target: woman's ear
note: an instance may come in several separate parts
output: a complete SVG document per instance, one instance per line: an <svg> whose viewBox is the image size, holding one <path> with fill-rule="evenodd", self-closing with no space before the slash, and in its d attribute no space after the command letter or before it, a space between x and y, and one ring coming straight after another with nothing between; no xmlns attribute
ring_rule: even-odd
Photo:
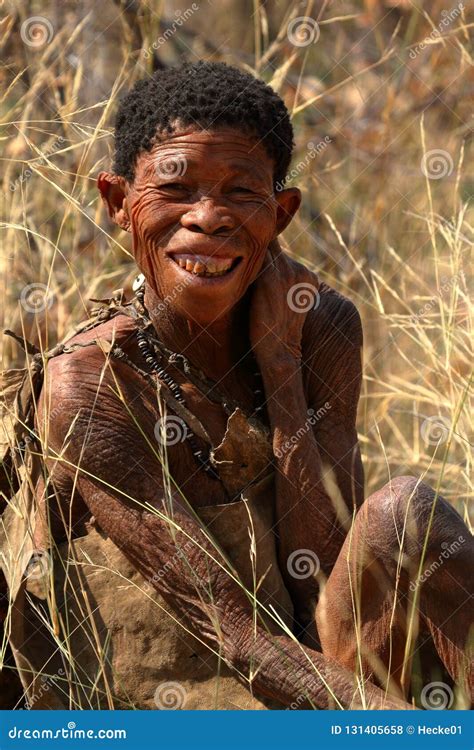
<svg viewBox="0 0 474 750"><path fill-rule="evenodd" d="M275 198L277 202L276 235L280 234L289 224L298 210L301 203L301 191L297 188L289 188L275 192Z"/></svg>
<svg viewBox="0 0 474 750"><path fill-rule="evenodd" d="M100 192L102 200L108 211L109 217L119 226L127 232L131 232L131 224L128 211L126 194L125 190L126 182L124 178L109 172L102 171L98 176L97 181L97 186Z"/></svg>

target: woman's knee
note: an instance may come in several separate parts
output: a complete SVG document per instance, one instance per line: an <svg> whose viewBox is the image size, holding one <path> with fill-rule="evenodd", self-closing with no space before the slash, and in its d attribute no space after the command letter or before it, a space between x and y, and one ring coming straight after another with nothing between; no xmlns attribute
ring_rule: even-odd
<svg viewBox="0 0 474 750"><path fill-rule="evenodd" d="M406 531L408 516L413 520L419 514L417 508L419 501L419 489L420 485L414 477L404 476L392 480L368 497L360 508L356 517L352 531L352 539L351 550L360 554L365 549L364 556L393 559L393 553L400 550L400 543L404 536L404 528ZM422 492L424 498L427 493Z"/></svg>
<svg viewBox="0 0 474 750"><path fill-rule="evenodd" d="M371 495L366 501L371 512L394 520L397 524L405 519L409 511L417 515L429 506L430 500L432 505L434 494L433 490L419 479L412 476L399 476L388 482L379 490Z"/></svg>
<svg viewBox="0 0 474 750"><path fill-rule="evenodd" d="M401 476L393 479L366 500L365 516L370 530L370 538L375 542L381 533L385 545L390 542L410 555L416 555L425 544L429 547L451 541L459 535L465 528L464 522L452 505L445 501L443 497L427 484L413 476Z"/></svg>

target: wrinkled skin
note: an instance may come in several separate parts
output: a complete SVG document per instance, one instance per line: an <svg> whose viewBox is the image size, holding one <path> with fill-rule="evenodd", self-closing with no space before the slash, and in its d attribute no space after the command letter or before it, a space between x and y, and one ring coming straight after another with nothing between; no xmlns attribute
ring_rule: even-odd
<svg viewBox="0 0 474 750"><path fill-rule="evenodd" d="M276 534L280 568L295 608L295 628L300 644L287 637L271 638L261 626L254 630L252 609L239 587L213 559L215 552L180 494L173 494L174 520L182 531L171 531L167 521L143 507L164 508L162 468L154 452L154 426L159 417L154 390L125 364L109 360L96 345L51 360L42 397L39 430L49 401L56 407L49 428L50 467L58 500L52 511L53 520L72 503L72 517L78 529L88 512L146 578L155 580L157 590L180 611L191 628L243 674L252 675L252 689L288 705L327 707L334 705L323 683L327 681L343 706L353 705L353 673L362 670L365 678L384 685L389 670L391 698L368 681L365 696L370 707L409 707L401 698L409 692L402 666L406 639L407 569L397 569L401 543L407 564L417 567L427 529L431 527L424 566L438 557L441 543L463 536L466 542L420 590L418 629L450 677L465 684L463 661L470 614L467 603L473 559L472 540L460 517L439 497L430 521L434 493L409 478L399 478L364 502L362 469L355 424L361 380L361 325L355 306L281 251L277 238L299 208L300 196L296 189L273 192L273 164L262 145L250 136L225 128L210 132L178 127L173 135L161 138L150 153L140 154L133 183L103 171L97 183L111 218L132 235L135 258L148 283L145 300L158 335L169 348L183 354L245 408L253 406L253 364L245 355L252 349L262 375L275 456L276 478ZM195 508L224 502L219 484L197 470L187 441L168 447L171 472L190 505ZM188 406L206 427L215 444L222 439L227 419L220 405L209 402L177 370L170 373L182 386ZM74 340L113 339L143 368L131 320L121 316ZM176 253L240 260L229 274L213 278L194 276L175 262ZM321 563L321 576L297 579L288 572L288 555L301 548L315 551ZM289 289L302 282L319 291L319 305L305 313L295 311L286 303ZM329 411L287 449L288 441L306 422L308 408L318 409L328 401ZM360 592L359 612L362 659L357 657L352 600L353 587ZM188 566L173 551L189 537L199 542L189 554ZM196 578L213 591L212 602L197 594ZM174 178L167 166L185 159L186 169ZM166 565L167 576L152 576Z"/></svg>

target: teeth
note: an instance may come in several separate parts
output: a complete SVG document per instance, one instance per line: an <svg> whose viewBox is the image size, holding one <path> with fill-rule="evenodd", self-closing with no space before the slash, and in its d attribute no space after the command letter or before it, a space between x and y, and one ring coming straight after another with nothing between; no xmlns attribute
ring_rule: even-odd
<svg viewBox="0 0 474 750"><path fill-rule="evenodd" d="M204 264L200 261L199 261L194 265L193 272L193 273L197 274L201 274L207 271L206 265Z"/></svg>
<svg viewBox="0 0 474 750"><path fill-rule="evenodd" d="M203 256L184 254L178 254L173 256L174 261L182 268L198 276L221 276L229 271L233 263L234 259L230 258L224 258L209 256Z"/></svg>

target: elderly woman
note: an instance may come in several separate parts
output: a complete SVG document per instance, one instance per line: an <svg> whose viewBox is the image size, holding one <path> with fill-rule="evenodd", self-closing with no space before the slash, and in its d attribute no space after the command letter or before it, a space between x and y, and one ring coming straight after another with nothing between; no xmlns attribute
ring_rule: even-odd
<svg viewBox="0 0 474 750"><path fill-rule="evenodd" d="M47 698L53 706L164 708L406 707L417 689L411 678L414 663L423 688L441 673L448 691L455 682L464 697L469 689L467 641L471 619L473 540L457 512L422 482L401 476L364 501L362 468L355 424L361 381L362 324L354 304L283 253L277 239L299 209L301 192L295 188L281 189L292 156L293 132L283 101L263 82L224 64L199 63L157 73L137 83L121 103L117 116L115 170L98 175L98 188L111 219L129 235L140 274L131 303L117 293L81 331L47 357L36 422L47 470L36 484L35 545L54 566L45 590L27 580L25 600L44 603L35 623L45 630L41 647L28 647L28 629L13 641L17 661L54 676ZM433 576L422 575L454 539L459 543ZM30 701L43 708L44 697L29 678Z"/></svg>

